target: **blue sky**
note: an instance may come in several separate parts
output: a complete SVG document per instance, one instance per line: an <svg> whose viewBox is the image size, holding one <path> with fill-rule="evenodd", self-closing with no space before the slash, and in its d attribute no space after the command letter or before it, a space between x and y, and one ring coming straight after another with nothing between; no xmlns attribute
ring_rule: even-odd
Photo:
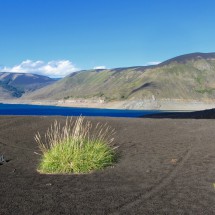
<svg viewBox="0 0 215 215"><path fill-rule="evenodd" d="M160 62L175 56L187 53L196 52L215 52L215 17L214 12L215 4L215 0L97 0L0 0L0 71L29 72L34 72L38 69L39 73L51 76L63 76L70 72L80 69L90 69L99 66L103 66L107 68L147 65L151 62Z"/></svg>

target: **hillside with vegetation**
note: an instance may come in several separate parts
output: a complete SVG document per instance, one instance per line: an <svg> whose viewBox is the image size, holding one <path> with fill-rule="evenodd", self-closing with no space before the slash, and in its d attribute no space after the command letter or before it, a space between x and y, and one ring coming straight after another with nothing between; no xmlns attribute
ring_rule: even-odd
<svg viewBox="0 0 215 215"><path fill-rule="evenodd" d="M23 99L41 100L46 100L75 99L79 98L86 99L102 99L106 101L133 100L150 99L191 99L195 100L208 99L215 99L215 53L193 53L176 57L154 66L144 66L124 68L97 70L90 70L73 73L66 77L52 84L30 93L24 94Z"/></svg>

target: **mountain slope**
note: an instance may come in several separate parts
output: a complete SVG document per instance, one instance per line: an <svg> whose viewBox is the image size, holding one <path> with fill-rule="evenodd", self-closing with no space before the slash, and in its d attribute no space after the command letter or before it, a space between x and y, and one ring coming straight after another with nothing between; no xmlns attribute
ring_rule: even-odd
<svg viewBox="0 0 215 215"><path fill-rule="evenodd" d="M0 98L3 99L8 99L21 97L25 92L30 92L48 85L53 83L56 81L48 77L34 74L18 73L0 72Z"/></svg>
<svg viewBox="0 0 215 215"><path fill-rule="evenodd" d="M26 95L24 98L31 99L57 99L80 98L102 98L107 101L114 100L125 100L148 99L152 98L165 99L210 99L215 98L215 53L192 53L194 54L183 55L166 61L158 65L154 66L137 67L100 70L91 70L74 73L53 84L35 91Z"/></svg>

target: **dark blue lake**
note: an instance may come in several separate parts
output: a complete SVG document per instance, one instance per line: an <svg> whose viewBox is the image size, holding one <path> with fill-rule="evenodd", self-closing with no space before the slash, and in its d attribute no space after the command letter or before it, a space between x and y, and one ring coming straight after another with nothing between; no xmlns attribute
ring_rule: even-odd
<svg viewBox="0 0 215 215"><path fill-rule="evenodd" d="M130 110L108 109L86 108L63 107L51 106L34 105L12 104L0 104L0 115L44 115L48 116L52 115L69 116L95 116L116 117L138 117L149 114L159 113L162 111L142 110Z"/></svg>

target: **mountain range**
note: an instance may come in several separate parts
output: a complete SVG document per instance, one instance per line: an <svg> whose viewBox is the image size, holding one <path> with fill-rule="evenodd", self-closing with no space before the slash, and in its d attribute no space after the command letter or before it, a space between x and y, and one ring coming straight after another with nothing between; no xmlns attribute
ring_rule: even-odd
<svg viewBox="0 0 215 215"><path fill-rule="evenodd" d="M4 72L0 72L0 99L6 99L19 98L25 94L36 90L48 85L53 84L56 80L45 76L27 73L14 73Z"/></svg>
<svg viewBox="0 0 215 215"><path fill-rule="evenodd" d="M19 97L20 99L33 100L64 100L81 98L82 99L101 99L105 101L113 101L151 99L191 99L195 100L208 99L215 99L215 53L193 53L176 57L163 62L157 65L149 66L140 66L125 68L90 70L85 70L73 73L58 81L52 79L44 76L28 74L0 73L0 96L5 98Z"/></svg>
<svg viewBox="0 0 215 215"><path fill-rule="evenodd" d="M74 73L55 83L35 91L27 95L26 98L33 99L67 99L82 98L86 99L93 98L101 98L107 101L145 99L149 99L153 97L157 98L178 99L190 99L215 98L215 53L193 53L173 58L154 66L141 66L126 68L81 71Z"/></svg>

